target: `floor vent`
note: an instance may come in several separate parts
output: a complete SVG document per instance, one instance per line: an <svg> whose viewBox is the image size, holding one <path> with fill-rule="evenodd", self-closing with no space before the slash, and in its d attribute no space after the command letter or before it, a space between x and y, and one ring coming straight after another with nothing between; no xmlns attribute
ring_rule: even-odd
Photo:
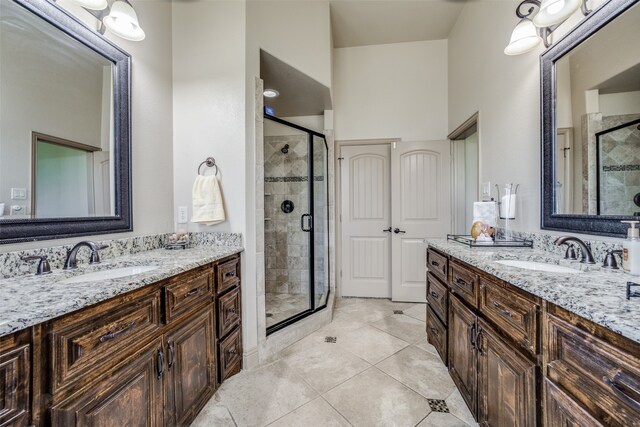
<svg viewBox="0 0 640 427"><path fill-rule="evenodd" d="M271 313L266 313L266 317L269 318L273 316L273 314Z"/></svg>
<svg viewBox="0 0 640 427"><path fill-rule="evenodd" d="M326 336L325 338L325 342L328 343L336 343L337 341L337 337L330 336Z"/></svg>
<svg viewBox="0 0 640 427"><path fill-rule="evenodd" d="M433 412L448 413L450 412L445 400L433 399L427 399L430 407Z"/></svg>
<svg viewBox="0 0 640 427"><path fill-rule="evenodd" d="M394 310L393 313L396 314L404 314L403 310Z"/></svg>

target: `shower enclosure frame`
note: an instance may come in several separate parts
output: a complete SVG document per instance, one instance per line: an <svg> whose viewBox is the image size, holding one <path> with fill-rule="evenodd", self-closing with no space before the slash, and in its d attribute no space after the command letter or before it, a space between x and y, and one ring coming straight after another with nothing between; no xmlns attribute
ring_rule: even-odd
<svg viewBox="0 0 640 427"><path fill-rule="evenodd" d="M329 173L329 160L328 156L329 150L325 135L304 127L270 115L265 112L264 118L279 124L290 127L303 132L307 133L307 144L308 168L307 173L309 186L308 187L308 203L307 207L310 214L304 214L301 218L301 229L309 234L309 287L308 291L309 299L309 308L279 322L267 327L266 332L267 336L315 313L327 307L328 299L330 295L331 279L330 249L328 245L330 229L329 228L329 189L328 185ZM326 228L325 232L327 236L327 256L325 260L327 264L326 291L324 303L316 307L315 294L315 226L315 210L314 187L315 178L314 171L314 137L321 138L324 144L326 163L324 174L326 185L325 205L326 213L325 224ZM310 218L308 231L304 227L304 220L306 216Z"/></svg>

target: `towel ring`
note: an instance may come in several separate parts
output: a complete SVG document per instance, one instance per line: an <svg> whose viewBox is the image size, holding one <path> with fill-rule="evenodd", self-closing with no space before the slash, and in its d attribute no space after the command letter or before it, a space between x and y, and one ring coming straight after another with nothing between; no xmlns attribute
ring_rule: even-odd
<svg viewBox="0 0 640 427"><path fill-rule="evenodd" d="M215 160L213 157L209 157L199 165L198 170L198 175L202 174L201 173L201 168L204 164L205 165L210 168L213 167L215 168L215 174L217 177L218 173L218 168L216 164Z"/></svg>

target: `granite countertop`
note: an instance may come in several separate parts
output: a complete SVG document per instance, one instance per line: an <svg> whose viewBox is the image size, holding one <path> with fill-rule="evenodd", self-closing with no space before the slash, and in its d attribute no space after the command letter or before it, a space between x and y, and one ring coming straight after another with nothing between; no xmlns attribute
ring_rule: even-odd
<svg viewBox="0 0 640 427"><path fill-rule="evenodd" d="M441 239L427 239L428 246L437 249L543 299L628 338L636 342L640 342L640 298L626 299L626 283L630 281L640 283L640 277L630 275L619 270L607 270L600 268L600 264L592 265L581 264L577 261L570 261L549 252L524 248L471 248L462 244ZM557 264L581 270L580 274L564 273L552 273L528 270L497 264L496 260L525 260Z"/></svg>
<svg viewBox="0 0 640 427"><path fill-rule="evenodd" d="M181 250L156 249L115 258L94 266L84 264L74 271L55 270L51 274L42 276L29 275L0 280L0 337L61 316L125 293L138 289L161 280L243 251L241 246L204 246ZM141 265L159 266L155 270L123 278L67 284L60 282L71 277L100 270Z"/></svg>

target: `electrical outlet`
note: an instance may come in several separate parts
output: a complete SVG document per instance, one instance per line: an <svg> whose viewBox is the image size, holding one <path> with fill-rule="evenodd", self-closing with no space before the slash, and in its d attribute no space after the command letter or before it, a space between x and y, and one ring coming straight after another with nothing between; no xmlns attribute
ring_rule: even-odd
<svg viewBox="0 0 640 427"><path fill-rule="evenodd" d="M180 224L186 224L188 221L188 207L184 206L182 206L178 208L178 221L176 221Z"/></svg>
<svg viewBox="0 0 640 427"><path fill-rule="evenodd" d="M11 199L14 200L25 200L27 191L26 188L11 188Z"/></svg>
<svg viewBox="0 0 640 427"><path fill-rule="evenodd" d="M10 214L11 216L15 216L26 215L26 206L22 205L11 205L10 210Z"/></svg>

